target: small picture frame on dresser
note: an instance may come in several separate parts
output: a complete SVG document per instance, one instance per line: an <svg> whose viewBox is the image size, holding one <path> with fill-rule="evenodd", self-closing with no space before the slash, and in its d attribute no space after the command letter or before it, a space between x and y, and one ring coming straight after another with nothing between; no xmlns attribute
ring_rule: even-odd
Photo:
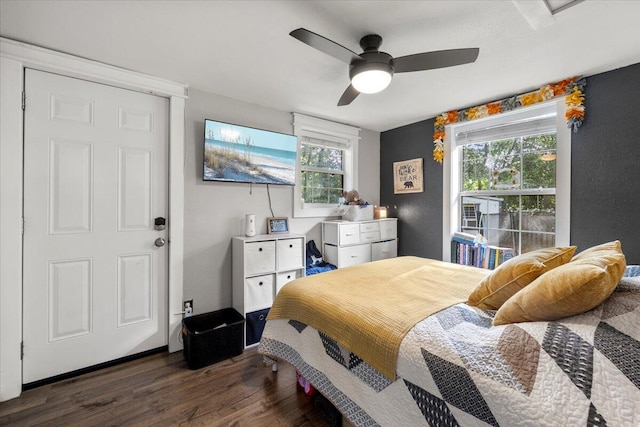
<svg viewBox="0 0 640 427"><path fill-rule="evenodd" d="M268 234L285 233L289 233L288 217L268 217L267 220L267 228Z"/></svg>

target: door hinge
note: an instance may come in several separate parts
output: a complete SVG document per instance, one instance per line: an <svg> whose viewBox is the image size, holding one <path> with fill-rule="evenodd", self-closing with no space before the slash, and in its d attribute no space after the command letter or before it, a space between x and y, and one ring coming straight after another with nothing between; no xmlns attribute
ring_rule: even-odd
<svg viewBox="0 0 640 427"><path fill-rule="evenodd" d="M25 110L26 104L26 93L24 90L22 93L22 109Z"/></svg>
<svg viewBox="0 0 640 427"><path fill-rule="evenodd" d="M21 343L20 360L23 360L24 354L24 343L22 340Z"/></svg>
<svg viewBox="0 0 640 427"><path fill-rule="evenodd" d="M24 218L21 218L21 234L24 235L24 229L25 223Z"/></svg>

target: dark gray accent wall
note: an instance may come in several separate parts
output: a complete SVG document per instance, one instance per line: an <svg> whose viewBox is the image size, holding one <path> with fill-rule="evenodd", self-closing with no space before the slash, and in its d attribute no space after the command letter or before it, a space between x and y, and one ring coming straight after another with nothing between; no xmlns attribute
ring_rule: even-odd
<svg viewBox="0 0 640 427"><path fill-rule="evenodd" d="M631 66L589 77L587 81L585 106L586 117L582 127L572 137L572 188L571 211L571 242L581 250L599 243L620 239L628 264L640 264L640 63Z"/></svg>
<svg viewBox="0 0 640 427"><path fill-rule="evenodd" d="M429 258L442 259L442 196L443 178L441 165L432 160L432 140L434 120L430 119L381 133L380 143L380 205L389 207L389 215L398 218L399 255L415 255ZM394 194L393 187L393 162L408 160L423 157L424 193Z"/></svg>
<svg viewBox="0 0 640 427"><path fill-rule="evenodd" d="M586 91L586 121L572 139L571 243L578 246L578 252L596 244L619 239L629 264L640 264L640 63L627 67L588 77ZM432 159L432 139L434 118L380 133L380 171L381 205L390 205L390 215L398 216L399 240L399 254L442 259L442 166ZM425 193L393 195L392 162L424 157Z"/></svg>

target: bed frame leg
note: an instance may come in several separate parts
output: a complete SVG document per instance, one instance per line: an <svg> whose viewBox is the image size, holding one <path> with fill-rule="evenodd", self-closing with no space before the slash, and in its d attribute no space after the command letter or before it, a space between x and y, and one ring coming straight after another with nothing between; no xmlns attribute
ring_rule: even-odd
<svg viewBox="0 0 640 427"><path fill-rule="evenodd" d="M272 368L272 372L278 372L278 363L276 360L272 365L271 370Z"/></svg>

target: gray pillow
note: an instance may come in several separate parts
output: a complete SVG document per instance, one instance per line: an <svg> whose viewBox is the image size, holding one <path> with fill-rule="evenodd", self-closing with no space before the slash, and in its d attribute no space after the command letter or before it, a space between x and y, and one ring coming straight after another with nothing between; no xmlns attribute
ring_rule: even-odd
<svg viewBox="0 0 640 427"><path fill-rule="evenodd" d="M640 265L630 265L626 267L625 272L619 283L614 291L623 292L640 291Z"/></svg>
<svg viewBox="0 0 640 427"><path fill-rule="evenodd" d="M640 276L640 265L627 265L623 277L636 277Z"/></svg>

